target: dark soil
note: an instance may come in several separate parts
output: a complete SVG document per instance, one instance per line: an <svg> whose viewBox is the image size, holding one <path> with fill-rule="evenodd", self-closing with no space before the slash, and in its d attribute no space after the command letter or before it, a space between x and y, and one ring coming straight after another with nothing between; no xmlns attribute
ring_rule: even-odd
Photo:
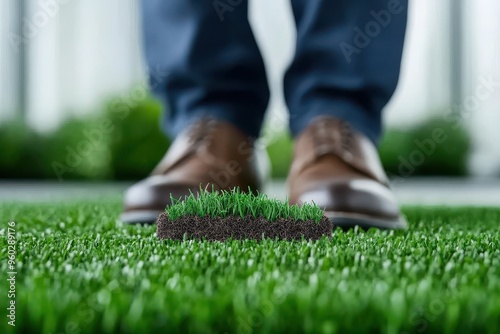
<svg viewBox="0 0 500 334"><path fill-rule="evenodd" d="M174 220L170 220L167 213L161 213L156 222L157 228L157 235L159 239L164 239L183 240L185 235L187 239L192 239L214 241L224 241L230 239L238 240L249 239L260 240L264 238L287 240L300 240L304 238L308 240L317 240L324 236L331 237L333 227L331 222L328 218L323 217L318 224L314 220L307 221L282 218L271 222L262 217L257 217L247 216L243 218L239 216L218 217L214 218L208 216L204 217L194 216L193 215L181 217Z"/></svg>

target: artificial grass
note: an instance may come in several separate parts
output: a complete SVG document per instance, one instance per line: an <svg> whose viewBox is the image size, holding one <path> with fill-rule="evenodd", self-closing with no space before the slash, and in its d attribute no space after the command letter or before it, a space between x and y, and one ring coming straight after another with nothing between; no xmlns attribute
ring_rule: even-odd
<svg viewBox="0 0 500 334"><path fill-rule="evenodd" d="M165 213L160 214L156 222L158 238L178 240L190 239L214 241L239 240L244 240L248 239L259 240L266 238L282 240L317 240L323 237L331 237L332 223L316 205L306 204L302 206L295 205L269 198L263 194L243 193L238 188L230 191L210 192L201 189L196 195L192 193L182 200L171 198L172 205L168 206Z"/></svg>
<svg viewBox="0 0 500 334"><path fill-rule="evenodd" d="M403 210L410 224L408 232L357 231L334 231L331 241L325 238L318 241L232 241L227 243L191 241L159 241L154 235L155 227L121 226L115 222L122 206L119 199L56 204L0 203L3 225L0 229L2 255L7 246L7 219L15 219L17 234L16 328L8 327L5 315L0 323L0 333L121 333L281 333L500 333L500 208L453 208L407 207ZM2 282L0 304L6 314L7 295ZM7 260L2 256L1 271L7 273Z"/></svg>
<svg viewBox="0 0 500 334"><path fill-rule="evenodd" d="M304 204L303 206L293 205L274 199L270 199L267 195L261 193L254 195L251 191L247 192L242 192L237 188L230 191L206 191L201 189L196 195L192 193L181 200L173 198L171 198L172 205L165 208L170 220L174 220L183 216L195 215L201 217L208 216L213 218L217 217L236 216L244 217L249 216L257 218L262 217L271 222L281 218L287 219L292 218L296 220L312 220L318 224L323 217L323 213L319 207L313 204Z"/></svg>

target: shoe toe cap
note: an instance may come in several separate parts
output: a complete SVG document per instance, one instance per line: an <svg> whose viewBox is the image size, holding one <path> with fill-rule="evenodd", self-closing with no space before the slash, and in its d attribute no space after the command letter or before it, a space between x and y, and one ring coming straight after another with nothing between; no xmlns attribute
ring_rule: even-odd
<svg viewBox="0 0 500 334"><path fill-rule="evenodd" d="M159 213L163 212L167 206L171 204L171 198L182 198L196 191L196 187L186 184L161 182L158 177L154 176L132 185L125 193L124 200L124 208L121 220L139 221L143 220L148 222L157 217Z"/></svg>
<svg viewBox="0 0 500 334"><path fill-rule="evenodd" d="M313 202L326 211L352 213L367 215L388 219L397 219L400 215L400 210L394 195L390 189L374 180L368 179L355 179L351 180L340 180L325 184L320 187L302 193L299 197L299 203L309 203Z"/></svg>

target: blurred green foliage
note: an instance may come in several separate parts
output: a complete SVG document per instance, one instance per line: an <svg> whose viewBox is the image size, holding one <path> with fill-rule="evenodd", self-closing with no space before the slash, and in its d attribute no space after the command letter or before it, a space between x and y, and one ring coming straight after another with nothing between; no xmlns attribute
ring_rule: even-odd
<svg viewBox="0 0 500 334"><path fill-rule="evenodd" d="M412 128L403 130L397 129L389 129L385 134L379 146L379 151L384 167L390 176L407 177L415 175L420 176L466 176L471 145L469 135L463 127L455 127L454 124L441 119L431 119Z"/></svg>
<svg viewBox="0 0 500 334"><path fill-rule="evenodd" d="M139 179L147 175L166 152L169 142L158 127L161 109L156 100L148 99L138 103L122 100L116 100L108 104L104 111L98 115L90 115L84 118L69 119L61 124L56 131L44 135L33 131L19 121L13 121L1 124L0 130L0 177L16 179L37 178L67 180L81 179L92 180L122 180Z"/></svg>
<svg viewBox="0 0 500 334"><path fill-rule="evenodd" d="M154 99L146 99L138 103L122 100L116 100L108 104L103 112L83 118L66 120L56 131L46 134L42 134L32 131L19 120L0 124L0 178L24 179L33 178L68 180L73 179L100 180L134 180L143 178L149 173L167 150L169 142L160 129L161 107ZM384 166L389 174L394 177L443 175L452 176L466 175L470 146L469 138L466 131L442 120L429 120L410 129L388 129L380 145L380 153ZM268 146L268 151L272 168L272 178L286 178L292 157L293 143L288 134L283 133L275 136Z"/></svg>
<svg viewBox="0 0 500 334"><path fill-rule="evenodd" d="M70 179L89 179L100 180L107 179L111 174L109 166L110 155L109 146L109 138L103 134L100 138L94 135L94 131L98 127L99 117L91 116L87 118L70 119L66 121L54 132L46 136L45 142L42 147L36 145L39 150L43 150L43 163L33 167L42 169L44 173L44 178L57 178L61 180Z"/></svg>
<svg viewBox="0 0 500 334"><path fill-rule="evenodd" d="M45 137L42 136L32 131L20 121L14 119L13 121L0 124L0 177L5 178L41 178L45 177L44 172L41 165L44 163L43 147L46 146Z"/></svg>
<svg viewBox="0 0 500 334"><path fill-rule="evenodd" d="M267 147L267 149L271 164L271 176L274 178L286 178L288 173L293 156L293 142L290 136L286 133L282 133L277 136L271 141Z"/></svg>
<svg viewBox="0 0 500 334"><path fill-rule="evenodd" d="M131 109L127 115L126 106L114 103L107 110L107 117L112 120L115 127L110 137L109 146L111 155L110 160L110 168L112 172L112 178L120 180L134 180L143 178L148 175L164 155L169 146L170 142L160 128L161 108L160 104L156 101L151 99L146 101Z"/></svg>

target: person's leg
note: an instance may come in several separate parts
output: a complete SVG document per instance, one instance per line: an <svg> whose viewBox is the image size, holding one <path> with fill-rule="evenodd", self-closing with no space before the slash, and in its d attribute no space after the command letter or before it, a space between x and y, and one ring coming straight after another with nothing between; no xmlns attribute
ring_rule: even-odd
<svg viewBox="0 0 500 334"><path fill-rule="evenodd" d="M398 81L407 17L407 0L292 0L298 30L296 55L285 77L285 93L290 112L290 127L295 140L294 159L289 173L290 203L312 202L322 208L335 226L347 228L358 226L365 228L402 229L406 227L406 222L400 211L377 154L376 144L381 134L381 111L393 94Z"/></svg>
<svg viewBox="0 0 500 334"><path fill-rule="evenodd" d="M227 190L238 188L244 191L259 191L262 181L256 169L254 155L254 140L259 134L269 97L269 91L263 62L248 21L248 0L228 1L194 0L142 0L144 36L147 61L151 74L150 78L152 91L160 98L166 110L164 129L175 139L164 157L149 176L126 191L121 221L127 223L154 223L159 214L171 203L171 198L181 199L190 194L199 192L200 188L210 190Z"/></svg>
<svg viewBox="0 0 500 334"><path fill-rule="evenodd" d="M166 110L164 127L169 135L174 137L184 129L196 118L203 115L230 122L249 136L258 137L269 97L269 91L263 62L248 21L248 0L221 3L207 0L142 0L142 4L144 39L147 63L152 73L150 78L152 90L160 99ZM166 74L159 77L158 73Z"/></svg>
<svg viewBox="0 0 500 334"><path fill-rule="evenodd" d="M407 17L407 0L291 0L297 25L297 44L295 57L285 76L285 94L290 112L290 128L294 137L301 133L311 120L320 115L329 115L346 121L353 127L364 134L374 142L378 142L381 132L381 111L393 94L398 81Z"/></svg>

